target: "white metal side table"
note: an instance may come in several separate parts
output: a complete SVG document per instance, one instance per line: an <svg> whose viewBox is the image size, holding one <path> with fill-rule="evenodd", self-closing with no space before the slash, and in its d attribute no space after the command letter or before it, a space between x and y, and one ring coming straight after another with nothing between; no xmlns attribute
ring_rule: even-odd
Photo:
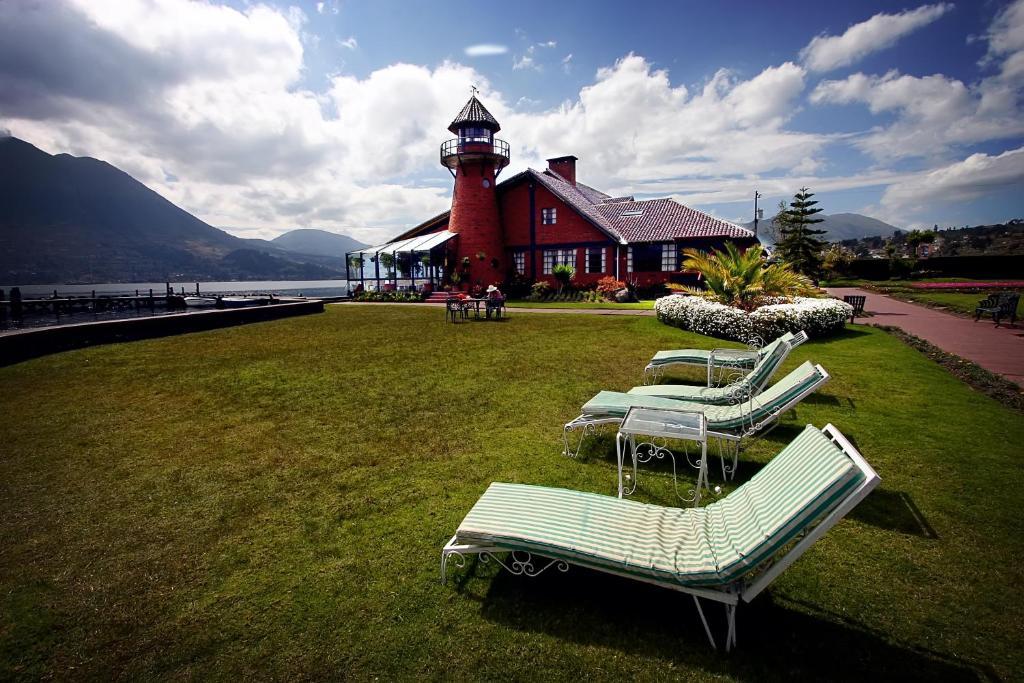
<svg viewBox="0 0 1024 683"><path fill-rule="evenodd" d="M696 506L699 502L702 488L708 489L707 460L707 422L704 412L632 407L628 411L619 428L616 438L618 477L618 496L631 495L636 489L638 463L645 463L669 457L672 461L674 486L677 497ZM681 495L678 488L676 455L666 445L669 439L683 441L683 455L690 466L698 470L696 486L685 495ZM633 485L626 491L623 485L623 463L627 453L632 460L633 468ZM698 461L692 460L686 442L699 443L700 453Z"/></svg>

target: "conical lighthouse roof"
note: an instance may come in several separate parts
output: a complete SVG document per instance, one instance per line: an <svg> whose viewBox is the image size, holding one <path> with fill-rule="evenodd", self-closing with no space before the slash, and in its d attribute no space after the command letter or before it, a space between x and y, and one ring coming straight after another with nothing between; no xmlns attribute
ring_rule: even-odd
<svg viewBox="0 0 1024 683"><path fill-rule="evenodd" d="M489 129L492 133L500 130L500 125L497 121L477 98L473 95L452 122L448 129L454 134L458 134L459 128L468 127L472 125Z"/></svg>

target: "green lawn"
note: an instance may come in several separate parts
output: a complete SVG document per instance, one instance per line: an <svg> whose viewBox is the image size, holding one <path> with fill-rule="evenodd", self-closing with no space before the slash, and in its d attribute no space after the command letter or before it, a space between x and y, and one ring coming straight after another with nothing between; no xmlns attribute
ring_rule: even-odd
<svg viewBox="0 0 1024 683"><path fill-rule="evenodd" d="M911 290L900 294L901 298L905 298L912 301L945 307L952 311L973 316L975 309L979 302L986 298L985 294L973 293L942 292ZM1018 320L1024 315L1024 300L1018 302L1017 313Z"/></svg>
<svg viewBox="0 0 1024 683"><path fill-rule="evenodd" d="M653 310L655 300L644 300L637 302L622 303L606 302L539 302L520 299L518 300L508 300L507 307L563 309L587 309L620 310L626 309L639 310Z"/></svg>
<svg viewBox="0 0 1024 683"><path fill-rule="evenodd" d="M748 478L806 423L834 423L854 440L884 480L877 490L756 600L739 608L737 653L711 652L689 596L579 569L528 579L477 566L443 587L438 580L440 548L491 480L563 486L611 494L616 486L612 438L597 439L578 461L560 456L560 428L597 389L633 386L655 349L722 344L642 317L517 315L501 323L444 324L438 311L417 307L339 305L321 315L60 354L0 369L0 678L123 679L356 678L731 680L869 678L949 680L1020 676L1024 666L1024 599L1021 444L1024 418L961 384L930 361L878 329L857 325L841 337L797 347L783 371L809 358L824 364L834 380L741 457L739 479ZM643 472L639 500L670 502L669 479ZM719 609L708 610L717 634L725 625Z"/></svg>

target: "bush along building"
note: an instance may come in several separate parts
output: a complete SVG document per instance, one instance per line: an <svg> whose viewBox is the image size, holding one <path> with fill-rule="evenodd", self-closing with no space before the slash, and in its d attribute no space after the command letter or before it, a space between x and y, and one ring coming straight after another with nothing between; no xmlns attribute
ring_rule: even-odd
<svg viewBox="0 0 1024 683"><path fill-rule="evenodd" d="M609 276L645 287L673 281L683 282L694 278L678 271L683 248L713 249L730 240L745 248L757 242L752 231L667 199L635 200L632 196L612 197L577 180L577 156L549 158L546 171L530 169L496 182L510 159L508 143L494 137L501 127L474 94L447 128L456 137L441 144L439 161L455 177L451 209L408 230L387 243L348 254L348 276L351 288L361 283L365 288L468 289L491 284L544 280L554 283L553 270L560 263L574 267L576 285L589 285Z"/></svg>

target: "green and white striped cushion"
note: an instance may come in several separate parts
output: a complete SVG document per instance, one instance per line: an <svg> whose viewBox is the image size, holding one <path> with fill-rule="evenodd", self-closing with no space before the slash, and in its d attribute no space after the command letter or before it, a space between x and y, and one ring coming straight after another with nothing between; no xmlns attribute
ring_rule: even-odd
<svg viewBox="0 0 1024 683"><path fill-rule="evenodd" d="M654 396L683 400L712 405L727 405L731 400L729 387L699 387L668 384L670 385L649 385L634 387L627 392L631 395ZM767 355L763 357L745 378L754 388L761 388L778 369L788 352L788 347L784 345L781 339L775 342Z"/></svg>
<svg viewBox="0 0 1024 683"><path fill-rule="evenodd" d="M660 351L656 353L649 364L655 366L681 364L694 365L706 367L709 359L710 350L690 349ZM757 361L756 357L731 357L719 358L716 362L716 366L741 369L751 369Z"/></svg>
<svg viewBox="0 0 1024 683"><path fill-rule="evenodd" d="M794 398L810 390L824 378L812 363L805 362L775 384L758 395L753 402L746 401L738 405L708 405L679 399L606 391L601 391L582 407L582 414L597 417L624 417L630 407L639 407L704 412L707 418L709 430L733 430L750 423L759 421Z"/></svg>
<svg viewBox="0 0 1024 683"><path fill-rule="evenodd" d="M458 543L495 546L507 550L524 550L586 566L665 580L689 586L712 586L733 583L795 538L799 533L836 507L863 478L860 469L816 428L809 427L747 483L723 499L703 508L669 508L590 493L536 486L493 483L461 523L456 534Z"/></svg>
<svg viewBox="0 0 1024 683"><path fill-rule="evenodd" d="M652 358L649 364L655 366L677 364L685 364L707 366L710 353L710 350L696 349L659 350ZM780 337L758 351L758 357L742 358L722 358L715 364L722 367L730 367L740 369L752 369L758 360L762 359L776 347L781 340L789 341L794 335L787 331Z"/></svg>
<svg viewBox="0 0 1024 683"><path fill-rule="evenodd" d="M727 404L730 400L726 389L717 387L703 387L687 385L664 384L662 385L649 385L633 387L626 393L631 396L650 396L668 398L675 400L681 400L708 405L717 404Z"/></svg>

